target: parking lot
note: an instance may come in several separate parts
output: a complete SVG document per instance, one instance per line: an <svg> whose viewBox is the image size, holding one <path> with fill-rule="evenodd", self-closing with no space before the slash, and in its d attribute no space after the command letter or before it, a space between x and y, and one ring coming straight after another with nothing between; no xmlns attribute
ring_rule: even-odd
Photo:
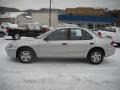
<svg viewBox="0 0 120 90"><path fill-rule="evenodd" d="M104 58L104 61L99 65L92 65L87 62L83 59L73 59L49 58L41 58L30 64L23 64L12 58L8 57L5 51L5 46L9 44L9 43L13 41L10 37L3 37L5 38L0 38L0 90L120 90L120 85L119 87L120 81L120 70L119 72L120 66L120 48L116 48L116 51L114 55L110 57Z"/></svg>

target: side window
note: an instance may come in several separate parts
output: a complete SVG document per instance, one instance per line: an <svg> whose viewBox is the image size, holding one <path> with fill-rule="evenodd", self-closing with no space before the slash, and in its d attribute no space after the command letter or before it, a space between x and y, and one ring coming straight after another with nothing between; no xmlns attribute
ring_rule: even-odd
<svg viewBox="0 0 120 90"><path fill-rule="evenodd" d="M65 29L62 30L58 30L52 33L46 37L48 40L67 40L67 30L63 30Z"/></svg>
<svg viewBox="0 0 120 90"><path fill-rule="evenodd" d="M71 40L80 40L82 37L82 31L79 29L71 29Z"/></svg>
<svg viewBox="0 0 120 90"><path fill-rule="evenodd" d="M89 33L84 30L76 29L71 29L71 38L70 36L71 40L91 40L92 38L92 37Z"/></svg>

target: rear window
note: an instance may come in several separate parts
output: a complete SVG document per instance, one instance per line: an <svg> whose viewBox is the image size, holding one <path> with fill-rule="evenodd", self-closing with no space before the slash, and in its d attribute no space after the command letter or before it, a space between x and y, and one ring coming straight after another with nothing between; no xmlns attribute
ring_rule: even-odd
<svg viewBox="0 0 120 90"><path fill-rule="evenodd" d="M98 34L98 33L93 32L95 31L89 30L91 32L96 36L100 38L104 38L99 35ZM98 31L99 31L99 30L98 29Z"/></svg>
<svg viewBox="0 0 120 90"><path fill-rule="evenodd" d="M104 31L112 32L116 32L116 28L108 28L104 29Z"/></svg>

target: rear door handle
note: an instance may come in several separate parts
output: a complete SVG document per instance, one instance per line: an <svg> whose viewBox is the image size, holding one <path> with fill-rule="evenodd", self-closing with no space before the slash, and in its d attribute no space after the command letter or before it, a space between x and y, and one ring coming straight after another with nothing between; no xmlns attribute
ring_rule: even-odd
<svg viewBox="0 0 120 90"><path fill-rule="evenodd" d="M94 45L94 43L90 43L90 45Z"/></svg>
<svg viewBox="0 0 120 90"><path fill-rule="evenodd" d="M67 45L67 43L62 43L62 45Z"/></svg>

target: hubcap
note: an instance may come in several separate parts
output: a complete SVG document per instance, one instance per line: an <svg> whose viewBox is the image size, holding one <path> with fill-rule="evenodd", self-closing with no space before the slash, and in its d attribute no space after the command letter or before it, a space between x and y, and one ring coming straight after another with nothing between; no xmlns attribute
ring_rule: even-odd
<svg viewBox="0 0 120 90"><path fill-rule="evenodd" d="M31 60L31 53L28 51L22 51L20 55L21 60L25 62L27 62Z"/></svg>
<svg viewBox="0 0 120 90"><path fill-rule="evenodd" d="M102 57L100 52L95 52L91 55L91 59L92 61L97 63L97 62L101 61Z"/></svg>
<svg viewBox="0 0 120 90"><path fill-rule="evenodd" d="M19 39L19 34L15 34L15 38L18 39Z"/></svg>

